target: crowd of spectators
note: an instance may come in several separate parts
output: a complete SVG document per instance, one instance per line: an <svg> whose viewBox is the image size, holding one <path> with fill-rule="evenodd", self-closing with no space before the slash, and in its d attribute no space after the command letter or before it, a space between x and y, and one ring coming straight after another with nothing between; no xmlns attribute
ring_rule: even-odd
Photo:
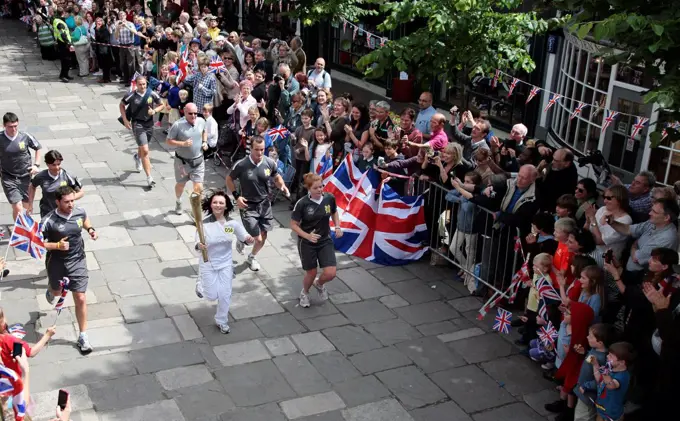
<svg viewBox="0 0 680 421"><path fill-rule="evenodd" d="M518 345L525 347L525 354L542 365L548 377L561 383L561 400L545 407L563 420L621 419L627 398L639 404L643 419L654 419L673 410L673 384L680 375L680 298L678 277L678 201L674 189L657 185L653 173L641 172L626 186L614 175L602 192L591 178L579 179L574 154L567 148L555 148L544 141L527 139L527 127L516 123L506 140L495 136L490 122L477 110L451 109L449 117L435 110L430 92L420 93L417 108L406 107L395 114L387 101L355 102L350 94L333 92L332 77L322 57L308 63L301 38L262 40L226 30L221 8L212 10L194 5L169 24L146 13L139 3L102 3L39 0L31 20L44 60L56 60L60 53L52 18L62 19L68 27L73 66L81 77L97 74L99 83L131 84L134 72L147 76L150 89L157 91L167 106L155 122L159 130L183 116L183 105L193 101L200 113L207 109L219 125L218 142L206 153L247 153L254 136L264 137L268 155L277 157L281 170L292 169L291 190L298 198L306 194L299 176L317 169L325 158L331 158L336 168L349 153L361 171L375 167L399 194L426 193L426 217L432 250L454 262L470 294L479 295L505 288L525 260L526 277L517 299L525 313L512 324L522 330ZM539 314L536 282L546 277L562 299L548 304L546 312ZM554 347L537 340L537 329L550 323L559 333ZM274 140L267 130L280 125L288 130L291 136ZM222 63L222 71L211 72L213 63ZM60 77L66 83L73 79L67 72Z"/></svg>

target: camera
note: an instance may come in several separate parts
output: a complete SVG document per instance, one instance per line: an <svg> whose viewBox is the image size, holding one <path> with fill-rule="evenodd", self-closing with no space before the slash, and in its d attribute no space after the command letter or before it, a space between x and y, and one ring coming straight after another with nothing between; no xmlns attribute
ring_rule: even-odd
<svg viewBox="0 0 680 421"><path fill-rule="evenodd" d="M383 157L378 157L377 162L377 166L380 167L384 167L386 165L385 162L385 158Z"/></svg>
<svg viewBox="0 0 680 421"><path fill-rule="evenodd" d="M435 158L435 157L439 156L439 153L440 152L429 149L431 150L428 153L428 160L430 163L434 162Z"/></svg>
<svg viewBox="0 0 680 421"><path fill-rule="evenodd" d="M595 175L595 181L599 184L607 187L611 184L610 179L612 172L605 158L600 150L594 150L596 151L591 151L585 156L579 158L577 162L580 168L590 164Z"/></svg>
<svg viewBox="0 0 680 421"><path fill-rule="evenodd" d="M284 80L282 76L278 75L276 75L273 77L273 81L278 84L281 80Z"/></svg>

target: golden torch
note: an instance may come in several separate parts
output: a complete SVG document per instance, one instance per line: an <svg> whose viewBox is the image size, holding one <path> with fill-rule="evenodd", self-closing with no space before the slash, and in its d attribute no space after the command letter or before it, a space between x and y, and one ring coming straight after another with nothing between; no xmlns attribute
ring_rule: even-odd
<svg viewBox="0 0 680 421"><path fill-rule="evenodd" d="M203 216L201 206L201 195L195 192L190 195L190 201L192 212L199 238L199 241L205 245L205 239L202 220L203 220ZM208 255L207 250L202 250L202 254L204 262L208 262Z"/></svg>

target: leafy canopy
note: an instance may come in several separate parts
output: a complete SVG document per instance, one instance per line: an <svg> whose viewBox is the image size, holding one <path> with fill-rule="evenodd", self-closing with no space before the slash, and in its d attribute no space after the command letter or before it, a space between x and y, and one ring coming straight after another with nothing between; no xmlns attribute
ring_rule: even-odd
<svg viewBox="0 0 680 421"><path fill-rule="evenodd" d="M472 74L493 74L495 69L533 71L536 67L528 51L530 36L542 33L564 21L557 19L544 20L538 17L536 12L520 12L521 0L305 0L300 0L298 9L293 13L301 19L305 25L328 19L339 23L342 17L355 24L367 16L382 16L385 20L377 28L385 34L403 24L420 23L415 31L400 38L391 40L360 59L357 65L369 77L380 77L394 69L408 72L426 83L437 75L445 74L452 78L454 71L464 70Z"/></svg>

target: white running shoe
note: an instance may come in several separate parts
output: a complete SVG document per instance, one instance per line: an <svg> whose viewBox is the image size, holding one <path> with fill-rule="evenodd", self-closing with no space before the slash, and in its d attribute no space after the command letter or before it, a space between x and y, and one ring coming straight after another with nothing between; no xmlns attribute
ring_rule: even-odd
<svg viewBox="0 0 680 421"><path fill-rule="evenodd" d="M202 284L200 280L198 280L196 281L195 290L196 296L199 298L203 298L203 289Z"/></svg>
<svg viewBox="0 0 680 421"><path fill-rule="evenodd" d="M252 254L248 256L247 261L248 264L250 269L253 271L259 271L260 269L260 265L259 263L253 255Z"/></svg>
<svg viewBox="0 0 680 421"><path fill-rule="evenodd" d="M147 179L147 184L149 188L152 188L156 186L156 182L154 181L152 176L148 176Z"/></svg>
<svg viewBox="0 0 680 421"><path fill-rule="evenodd" d="M143 166L141 161L137 153L136 152L133 156L133 157L135 164L136 171L139 172L143 171Z"/></svg>
<svg viewBox="0 0 680 421"><path fill-rule="evenodd" d="M182 215L183 212L182 207L181 201L176 201L175 209L175 213L178 215Z"/></svg>
<svg viewBox="0 0 680 421"><path fill-rule="evenodd" d="M314 288L315 287L319 294L320 298L324 301L328 300L329 299L329 295L325 285L318 285L317 281L316 280L313 284Z"/></svg>
<svg viewBox="0 0 680 421"><path fill-rule="evenodd" d="M220 330L221 333L224 334L229 334L230 332L230 327L227 325L229 324L219 324L217 325Z"/></svg>
<svg viewBox="0 0 680 421"><path fill-rule="evenodd" d="M81 333L77 342L78 347L81 353L81 354L86 355L92 352L93 349L86 334L85 333Z"/></svg>
<svg viewBox="0 0 680 421"><path fill-rule="evenodd" d="M304 292L304 290L302 290L300 294L299 301L299 305L304 308L309 308L310 306L310 302L309 295Z"/></svg>

